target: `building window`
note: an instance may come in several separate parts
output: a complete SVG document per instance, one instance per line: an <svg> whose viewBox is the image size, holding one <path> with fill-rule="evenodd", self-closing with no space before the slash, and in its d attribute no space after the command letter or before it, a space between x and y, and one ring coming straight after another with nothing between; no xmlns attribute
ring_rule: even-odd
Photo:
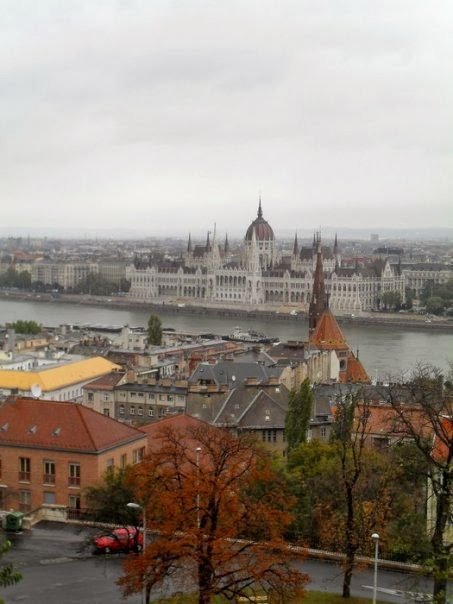
<svg viewBox="0 0 453 604"><path fill-rule="evenodd" d="M49 504L51 505L56 503L56 497L55 492L46 492L46 490L43 494L43 503L45 504Z"/></svg>
<svg viewBox="0 0 453 604"><path fill-rule="evenodd" d="M43 471L44 469L43 478L43 482L46 484L55 484L55 462L51 461L46 461L46 459L43 463Z"/></svg>
<svg viewBox="0 0 453 604"><path fill-rule="evenodd" d="M69 486L73 486L76 487L80 486L80 464L78 463L70 463L68 469L69 470L68 481Z"/></svg>
<svg viewBox="0 0 453 604"><path fill-rule="evenodd" d="M88 392L88 402L93 402L94 398L94 396L93 392Z"/></svg>
<svg viewBox="0 0 453 604"><path fill-rule="evenodd" d="M25 512L27 512L31 510L31 491L26 490L22 490L20 491L19 492L19 507L20 511Z"/></svg>
<svg viewBox="0 0 453 604"><path fill-rule="evenodd" d="M320 432L321 439L326 439L327 435L327 428L325 427L321 427Z"/></svg>
<svg viewBox="0 0 453 604"><path fill-rule="evenodd" d="M120 457L120 466L122 469L126 468L127 464L127 454L122 454Z"/></svg>
<svg viewBox="0 0 453 604"><path fill-rule="evenodd" d="M80 496L76 495L70 495L69 498L68 502L68 506L71 510L75 510L79 511L81 509L80 504Z"/></svg>
<svg viewBox="0 0 453 604"><path fill-rule="evenodd" d="M110 416L110 412L109 408L104 408L103 410L103 414L106 416Z"/></svg>
<svg viewBox="0 0 453 604"><path fill-rule="evenodd" d="M143 415L143 409L140 405L138 408L137 414L138 412L138 415L141 415L139 416Z"/></svg>
<svg viewBox="0 0 453 604"><path fill-rule="evenodd" d="M125 409L124 405L120 405L119 408L119 413L120 415L124 415L125 413Z"/></svg>
<svg viewBox="0 0 453 604"><path fill-rule="evenodd" d="M144 459L145 451L145 447L141 447L141 448L133 450L133 463L136 464L140 462Z"/></svg>
<svg viewBox="0 0 453 604"><path fill-rule="evenodd" d="M153 408L149 408L148 411L148 415L151 417L155 416L154 415L154 410Z"/></svg>
<svg viewBox="0 0 453 604"><path fill-rule="evenodd" d="M112 471L114 467L114 460L113 458L109 458L108 460L107 458L106 467L107 471Z"/></svg>
<svg viewBox="0 0 453 604"><path fill-rule="evenodd" d="M135 415L135 407L133 406L131 406L129 411L130 415Z"/></svg>
<svg viewBox="0 0 453 604"><path fill-rule="evenodd" d="M262 441L265 442L273 442L273 443L277 442L277 430L275 429L268 429L262 431Z"/></svg>
<svg viewBox="0 0 453 604"><path fill-rule="evenodd" d="M19 481L25 481L29 482L31 477L31 462L30 458L23 457L19 457Z"/></svg>

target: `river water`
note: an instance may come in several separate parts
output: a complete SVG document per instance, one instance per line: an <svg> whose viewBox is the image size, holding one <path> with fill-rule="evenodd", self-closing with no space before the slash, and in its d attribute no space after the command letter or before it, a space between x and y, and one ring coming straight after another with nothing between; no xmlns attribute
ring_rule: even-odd
<svg viewBox="0 0 453 604"><path fill-rule="evenodd" d="M423 329L399 329L383 326L349 324L341 325L349 344L354 351L359 350L360 358L371 377L386 380L391 376L400 377L405 372L414 368L419 364L432 364L446 371L453 359L453 334ZM145 326L150 313L149 309L122 309L53 302L21 301L0 300L0 325L20 319L37 321L45 326L57 326L61 324L95 324ZM308 324L306 320L286 321L255 319L245 321L237 318L211 317L164 313L159 312L163 325L181 331L200 333L229 334L237 325L245 329L251 328L282 340L305 340L308 336Z"/></svg>

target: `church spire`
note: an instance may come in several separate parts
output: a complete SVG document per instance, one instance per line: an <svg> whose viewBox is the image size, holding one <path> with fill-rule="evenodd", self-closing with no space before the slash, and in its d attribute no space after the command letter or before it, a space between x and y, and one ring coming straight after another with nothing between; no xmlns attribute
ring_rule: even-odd
<svg viewBox="0 0 453 604"><path fill-rule="evenodd" d="M187 248L187 252L190 253L192 252L192 248L191 233L189 233Z"/></svg>
<svg viewBox="0 0 453 604"><path fill-rule="evenodd" d="M299 249L297 233L296 231L295 237L293 249L293 256L297 257L298 255L299 257Z"/></svg>
<svg viewBox="0 0 453 604"><path fill-rule="evenodd" d="M258 218L262 218L263 216L262 208L261 197L261 193L259 196L259 201L258 212L257 214Z"/></svg>
<svg viewBox="0 0 453 604"><path fill-rule="evenodd" d="M224 252L226 256L229 252L229 244L227 232L225 236L224 251Z"/></svg>
<svg viewBox="0 0 453 604"><path fill-rule="evenodd" d="M338 254L338 244L337 233L335 233L335 237L334 244L333 252L334 256L337 256Z"/></svg>
<svg viewBox="0 0 453 604"><path fill-rule="evenodd" d="M212 251L211 250L210 235L210 231L207 232L206 250L208 252Z"/></svg>
<svg viewBox="0 0 453 604"><path fill-rule="evenodd" d="M327 298L325 289L323 268L321 242L319 234L316 241L316 254L317 254L311 301L309 307L309 336L313 333L320 318L323 313L327 308Z"/></svg>

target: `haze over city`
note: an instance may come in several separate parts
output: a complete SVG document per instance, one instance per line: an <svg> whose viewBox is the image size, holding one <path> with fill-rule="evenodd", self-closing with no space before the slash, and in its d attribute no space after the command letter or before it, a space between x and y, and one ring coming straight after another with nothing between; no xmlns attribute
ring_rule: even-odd
<svg viewBox="0 0 453 604"><path fill-rule="evenodd" d="M453 105L453 5L448 1L430 2L411 0L372 2L367 1L229 2L92 2L26 1L8 0L2 3L0 25L0 62L2 134L0 142L2 233L13 234L35 229L42 232L135 231L143 233L202 234L216 222L220 231L240 234L256 213L258 196L261 191L265 216L277 231L316 228L392 228L451 227Z"/></svg>

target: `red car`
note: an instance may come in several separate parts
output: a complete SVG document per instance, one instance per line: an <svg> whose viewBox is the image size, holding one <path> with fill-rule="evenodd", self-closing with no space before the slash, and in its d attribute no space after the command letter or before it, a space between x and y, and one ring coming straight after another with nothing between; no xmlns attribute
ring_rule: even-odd
<svg viewBox="0 0 453 604"><path fill-rule="evenodd" d="M93 554L125 553L128 553L132 551L137 553L141 551L143 547L143 534L134 527L124 527L122 528L115 529L109 533L98 536L93 539Z"/></svg>

